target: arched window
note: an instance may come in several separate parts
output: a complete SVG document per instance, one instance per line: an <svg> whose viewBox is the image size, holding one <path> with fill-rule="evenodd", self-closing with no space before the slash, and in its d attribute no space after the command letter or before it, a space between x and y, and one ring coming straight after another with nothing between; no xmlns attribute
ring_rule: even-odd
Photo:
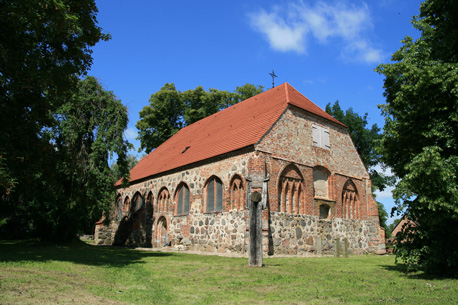
<svg viewBox="0 0 458 305"><path fill-rule="evenodd" d="M184 183L182 183L178 186L175 197L175 202L177 203L177 207L176 214L179 215L185 215L189 214L190 204L190 194L188 186Z"/></svg>
<svg viewBox="0 0 458 305"><path fill-rule="evenodd" d="M170 203L170 195L168 190L164 186L159 193L158 198L158 212L165 212L169 211Z"/></svg>
<svg viewBox="0 0 458 305"><path fill-rule="evenodd" d="M288 165L284 170L280 176L278 191L278 211L280 212L293 213L298 214L303 213L304 208L303 205L303 180L302 176L296 166L292 165Z"/></svg>
<svg viewBox="0 0 458 305"><path fill-rule="evenodd" d="M151 208L152 210L153 206L153 198L154 200L152 192L150 191L147 197L146 204L147 206L148 204L150 209Z"/></svg>
<svg viewBox="0 0 458 305"><path fill-rule="evenodd" d="M240 176L236 175L232 178L230 189L230 199L231 205L230 209L233 210L242 210L244 209L245 201L245 193L244 189L243 182Z"/></svg>
<svg viewBox="0 0 458 305"><path fill-rule="evenodd" d="M317 197L329 198L328 183L330 173L326 168L319 166L318 166L313 169L314 191L314 196Z"/></svg>
<svg viewBox="0 0 458 305"><path fill-rule="evenodd" d="M220 179L214 176L207 181L206 190L206 211L207 213L216 212L221 212L222 210L222 204L223 192L222 183Z"/></svg>
<svg viewBox="0 0 458 305"><path fill-rule="evenodd" d="M123 213L128 213L130 210L130 198L128 197L126 197L124 201L123 207L122 210Z"/></svg>
<svg viewBox="0 0 458 305"><path fill-rule="evenodd" d="M359 207L359 203L357 189L354 183L350 180L348 180L344 186L342 194L343 217L349 219L358 219L360 216Z"/></svg>
<svg viewBox="0 0 458 305"><path fill-rule="evenodd" d="M132 208L131 206L132 211L130 212L134 213L138 211L142 208L144 203L143 198L140 194L140 193L137 192L134 196L132 202Z"/></svg>

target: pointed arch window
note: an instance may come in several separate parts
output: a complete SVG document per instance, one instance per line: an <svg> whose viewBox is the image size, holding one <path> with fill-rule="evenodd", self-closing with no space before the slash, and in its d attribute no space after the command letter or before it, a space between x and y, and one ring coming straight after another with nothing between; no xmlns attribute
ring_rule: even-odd
<svg viewBox="0 0 458 305"><path fill-rule="evenodd" d="M144 203L143 198L140 194L140 193L137 192L135 195L133 200L132 201L132 213L134 213L138 211L142 208Z"/></svg>
<svg viewBox="0 0 458 305"><path fill-rule="evenodd" d="M189 214L190 204L190 194L188 186L184 183L181 183L178 187L177 189L176 196L175 200L177 204L177 208L176 213L178 215L187 215Z"/></svg>
<svg viewBox="0 0 458 305"><path fill-rule="evenodd" d="M126 197L123 204L122 212L125 213L129 213L130 209L130 198L128 197Z"/></svg>
<svg viewBox="0 0 458 305"><path fill-rule="evenodd" d="M206 211L207 213L218 212L222 212L222 204L223 192L222 183L220 179L214 176L208 180L206 190Z"/></svg>
<svg viewBox="0 0 458 305"><path fill-rule="evenodd" d="M292 165L286 167L280 176L279 186L278 191L278 211L282 212L298 214L304 213L303 198L303 180L302 176L296 166Z"/></svg>
<svg viewBox="0 0 458 305"><path fill-rule="evenodd" d="M242 210L244 209L245 199L245 193L244 189L243 182L240 176L236 175L235 175L232 180L230 188L230 199L231 205L230 209L233 210Z"/></svg>
<svg viewBox="0 0 458 305"><path fill-rule="evenodd" d="M153 202L154 200L152 192L150 191L147 197L146 204L149 207L147 208L152 208L153 206Z"/></svg>
<svg viewBox="0 0 458 305"><path fill-rule="evenodd" d="M359 204L359 200L356 186L355 185L351 180L348 180L343 189L342 195L343 217L349 219L357 219L360 217Z"/></svg>
<svg viewBox="0 0 458 305"><path fill-rule="evenodd" d="M166 212L169 210L170 204L170 195L168 190L164 186L159 193L158 198L158 212Z"/></svg>

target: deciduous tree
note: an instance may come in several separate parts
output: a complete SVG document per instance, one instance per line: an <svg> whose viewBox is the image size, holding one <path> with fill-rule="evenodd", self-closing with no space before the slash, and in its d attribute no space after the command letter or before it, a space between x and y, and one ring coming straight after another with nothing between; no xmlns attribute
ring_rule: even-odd
<svg viewBox="0 0 458 305"><path fill-rule="evenodd" d="M102 211L109 212L114 200L114 184L116 177L112 174L108 161L116 154L119 173L127 183L129 175L129 167L127 155L128 149L133 147L123 138L124 131L127 127L128 122L127 109L115 96L111 91L104 90L95 77L88 77L78 83L77 90L70 100L66 101L57 111L57 122L53 139L59 158L58 169L65 192L66 204L62 209L68 209L77 230L91 229L94 222L100 218ZM77 232L68 232L72 234Z"/></svg>
<svg viewBox="0 0 458 305"><path fill-rule="evenodd" d="M71 97L79 76L84 75L92 62L91 49L98 41L109 39L109 35L103 33L96 20L97 8L93 0L77 0L73 1L57 0L13 0L0 2L0 173L1 201L0 222L7 223L3 227L8 234L14 233L37 231L38 218L46 217L45 213L40 214L40 210L35 211L33 206L47 205L52 209L63 190L56 172L58 159L55 155L55 146L48 131L55 126L55 114L58 108ZM24 216L34 216L34 221Z"/></svg>
<svg viewBox="0 0 458 305"><path fill-rule="evenodd" d="M394 191L398 211L405 212L417 225L414 230L407 230L397 236L398 244L397 255L412 269L420 268L429 272L433 272L458 274L458 195L458 54L458 2L453 0L427 0L420 5L420 15L413 18L413 26L421 31L421 37L416 40L407 36L403 41L403 45L392 57L393 63L379 65L375 71L385 76L384 84L386 103L380 106L385 117L384 135L380 143L379 151L383 156L382 160L391 167L396 175L401 178Z"/></svg>

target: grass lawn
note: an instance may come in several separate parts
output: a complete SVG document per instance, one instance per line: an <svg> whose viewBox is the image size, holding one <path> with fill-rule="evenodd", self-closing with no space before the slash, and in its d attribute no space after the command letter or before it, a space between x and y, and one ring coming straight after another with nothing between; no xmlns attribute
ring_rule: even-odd
<svg viewBox="0 0 458 305"><path fill-rule="evenodd" d="M421 273L404 275L402 266L394 265L394 256L354 256L347 258L324 257L320 258L264 258L264 268L247 268L247 258L236 258L176 253L162 253L110 247L98 247L79 242L63 245L45 244L34 241L0 241L0 304L241 304L381 304L385 303L414 304L458 304L458 279L427 277Z"/></svg>

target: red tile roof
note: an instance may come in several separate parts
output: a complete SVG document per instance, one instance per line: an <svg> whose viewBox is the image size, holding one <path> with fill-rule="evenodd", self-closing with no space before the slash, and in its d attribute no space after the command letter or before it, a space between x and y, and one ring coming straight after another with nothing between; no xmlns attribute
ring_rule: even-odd
<svg viewBox="0 0 458 305"><path fill-rule="evenodd" d="M345 126L320 108L287 83L285 83L248 99L192 124L182 129L145 157L130 171L131 182L223 154L257 144L279 118L286 108L290 104L340 125ZM119 180L115 185L121 185Z"/></svg>

